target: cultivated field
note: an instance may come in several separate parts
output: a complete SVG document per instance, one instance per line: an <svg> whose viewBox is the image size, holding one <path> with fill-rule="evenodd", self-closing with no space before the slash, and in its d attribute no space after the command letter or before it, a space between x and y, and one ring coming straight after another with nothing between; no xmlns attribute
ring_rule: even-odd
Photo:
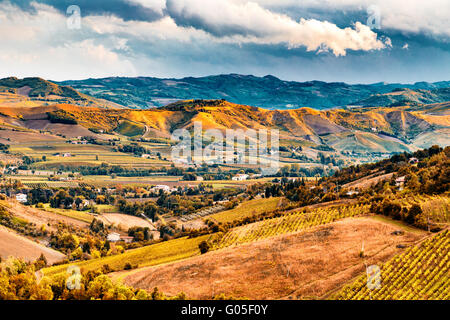
<svg viewBox="0 0 450 320"><path fill-rule="evenodd" d="M87 222L72 218L68 216L58 214L54 212L41 210L28 206L24 206L19 203L15 201L10 201L8 202L0 202L0 204L5 206L11 212L16 216L20 218L24 219L39 226L45 225L48 230L56 232L56 225L60 222L76 227L83 228L88 226Z"/></svg>
<svg viewBox="0 0 450 320"><path fill-rule="evenodd" d="M215 243L215 248L218 249L240 244L250 242L261 240L283 234L291 233L317 226L333 222L342 219L361 215L365 215L369 213L369 207L366 205L350 205L352 206L318 208L308 212L293 211L281 217L269 219L231 229L221 237L217 243Z"/></svg>
<svg viewBox="0 0 450 320"><path fill-rule="evenodd" d="M151 289L157 287L170 295L183 291L189 298L200 299L207 299L221 293L235 297L245 297L253 299L307 298L320 298L335 287L348 281L364 270L365 263L373 264L385 261L402 250L395 247L399 244L410 245L420 238L418 234L407 233L395 236L391 233L396 230L395 226L368 218L351 218L296 233L208 253L204 255L175 263L115 274L112 278L123 279L124 283L138 288ZM361 248L364 243L364 258L360 257Z"/></svg>
<svg viewBox="0 0 450 320"><path fill-rule="evenodd" d="M114 213L105 213L98 216L97 219L101 220L108 225L113 224L119 228L125 231L132 227L147 227L152 230L156 228L147 220L134 216L124 214Z"/></svg>
<svg viewBox="0 0 450 320"><path fill-rule="evenodd" d="M49 204L45 204L45 211L54 213L63 216L67 217L87 223L91 223L94 218L95 217L91 214L81 211L80 211L69 209L50 208Z"/></svg>
<svg viewBox="0 0 450 320"><path fill-rule="evenodd" d="M380 287L376 289L370 290L367 285L368 277L365 273L352 284L345 286L342 290L333 296L333 299L354 300L446 300L450 300L450 232L448 229L416 246L410 248L402 254L394 257L386 263L380 266Z"/></svg>
<svg viewBox="0 0 450 320"><path fill-rule="evenodd" d="M48 263L51 264L63 260L65 257L65 255L59 252L41 245L15 233L12 231L0 225L0 257L4 260L11 256L24 259L26 261L35 261L42 253L46 258Z"/></svg>
<svg viewBox="0 0 450 320"><path fill-rule="evenodd" d="M122 270L127 263L141 267L156 265L175 261L191 257L200 254L199 243L210 238L210 235L190 239L186 238L181 238L164 242L136 249L129 250L123 254L74 263L85 271L96 270L100 269L103 265L108 265L113 269ZM51 276L60 273L64 273L69 265L62 265L43 269L43 274Z"/></svg>
<svg viewBox="0 0 450 320"><path fill-rule="evenodd" d="M266 212L274 211L278 206L282 198L278 197L272 197L270 198L256 199L252 200L239 204L236 208L208 216L208 218L222 223L231 222L235 220L239 220Z"/></svg>

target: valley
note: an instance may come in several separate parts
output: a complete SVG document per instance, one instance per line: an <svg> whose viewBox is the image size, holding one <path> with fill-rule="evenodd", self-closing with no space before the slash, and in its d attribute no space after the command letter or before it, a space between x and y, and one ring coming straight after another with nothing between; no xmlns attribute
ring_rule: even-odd
<svg viewBox="0 0 450 320"><path fill-rule="evenodd" d="M0 253L2 263L21 264L42 283L64 283L68 278L67 270L79 270L88 287L98 281L107 282L116 297L127 298L139 296L146 299L356 299L401 297L407 299L448 298L448 291L436 287L447 282L448 260L446 256L450 210L448 170L450 118L449 104L418 98L412 103L403 99L403 94L417 95L397 90L395 94L383 93L377 99L388 99L386 105L366 105L319 110L306 107L272 110L220 100L184 100L149 109L127 108L38 78L20 79L1 79L0 124L1 172L0 189ZM267 175L246 146L252 142L251 130L279 130L279 170ZM391 270L411 257L412 251L428 258L420 249L423 242L434 246L436 240L429 285L414 278L402 278L406 288L393 292L398 276ZM221 162L213 156L205 157L208 144L213 142L207 134L212 128L224 136L230 128L248 140L237 140L233 147L244 147L244 153L226 150L224 154L233 158L232 162ZM174 158L172 152L179 142L172 135L183 128L192 138L195 134L200 122L201 157ZM368 265L377 266L389 273L390 289L374 295L361 286ZM64 287L51 292L52 297L93 296L84 288L73 291ZM412 258L411 265L417 265L417 259ZM195 142L188 150L196 150Z"/></svg>

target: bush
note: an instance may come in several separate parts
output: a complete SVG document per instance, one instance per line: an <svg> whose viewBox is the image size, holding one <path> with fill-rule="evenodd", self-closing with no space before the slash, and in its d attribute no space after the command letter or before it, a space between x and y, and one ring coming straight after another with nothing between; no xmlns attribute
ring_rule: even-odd
<svg viewBox="0 0 450 320"><path fill-rule="evenodd" d="M210 248L210 246L207 241L202 241L199 245L199 247L201 254L204 254L208 252Z"/></svg>

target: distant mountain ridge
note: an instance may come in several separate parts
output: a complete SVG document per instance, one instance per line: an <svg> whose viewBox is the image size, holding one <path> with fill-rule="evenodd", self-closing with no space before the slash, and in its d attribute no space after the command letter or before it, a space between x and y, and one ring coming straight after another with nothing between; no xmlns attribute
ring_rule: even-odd
<svg viewBox="0 0 450 320"><path fill-rule="evenodd" d="M10 106L21 105L26 101L32 105L50 105L56 103L66 103L89 107L110 108L121 108L122 106L106 100L98 99L80 92L69 86L61 85L55 83L38 77L30 77L22 79L19 79L15 77L7 77L9 78L0 79L0 104L5 105L5 100L8 100Z"/></svg>
<svg viewBox="0 0 450 320"><path fill-rule="evenodd" d="M390 106L401 102L407 105L421 103L439 103L449 101L449 92L441 89L450 88L450 81L444 81L432 83L424 82L418 82L414 84L385 83L365 84L356 84L352 85L339 82L330 83L319 81L298 82L281 80L273 76L258 77L250 75L229 74L203 77L198 78L190 77L179 79L168 78L164 79L149 77L138 77L134 78L116 77L98 79L70 80L55 83L72 87L80 92L97 98L107 100L131 108L142 109L163 106L176 101L194 99L224 99L233 103L256 106L267 109L292 109L302 107L308 107L320 110L351 105L366 106ZM397 90L405 89L414 91L420 90L419 94L428 97L424 99L417 99L412 95L406 95L400 99L390 99L383 96Z"/></svg>

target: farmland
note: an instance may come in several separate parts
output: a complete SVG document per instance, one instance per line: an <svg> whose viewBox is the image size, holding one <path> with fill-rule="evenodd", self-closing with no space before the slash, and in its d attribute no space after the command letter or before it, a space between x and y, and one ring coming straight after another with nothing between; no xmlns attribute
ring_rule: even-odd
<svg viewBox="0 0 450 320"><path fill-rule="evenodd" d="M315 227L292 234L286 234L273 238L211 252L204 255L169 264L112 274L113 279L121 280L126 284L137 288L150 289L157 287L164 292L173 293L182 290L190 297L196 299L209 299L222 293L227 296L231 295L237 298L244 297L252 299L277 299L290 297L296 299L318 299L335 287L348 281L364 270L364 260L359 255L363 241L367 261L374 263L383 262L402 250L397 248L397 244L412 244L423 236L409 233L397 237L391 234L396 228L391 225L368 218L350 218L322 226Z"/></svg>
<svg viewBox="0 0 450 320"><path fill-rule="evenodd" d="M29 239L19 235L12 231L0 225L0 256L2 259L6 259L10 256L18 257L23 259L26 261L33 261L37 259L42 254L46 257L47 261L51 264L63 260L65 257L65 255L59 252L46 247L33 241Z"/></svg>
<svg viewBox="0 0 450 320"><path fill-rule="evenodd" d="M91 223L94 218L95 217L91 214L80 211L69 209L52 208L47 204L46 204L43 210L74 219L84 222L89 223Z"/></svg>
<svg viewBox="0 0 450 320"><path fill-rule="evenodd" d="M369 206L357 205L349 206L335 208L320 208L307 212L293 212L278 218L269 219L240 227L234 228L224 234L222 238L215 244L215 248L218 249L249 242L257 241L283 234L295 232L316 226L333 222L340 219L369 214Z"/></svg>
<svg viewBox="0 0 450 320"><path fill-rule="evenodd" d="M123 214L115 213L104 213L96 217L98 219L109 225L113 224L119 228L125 231L132 227L138 226L139 227L147 227L152 229L156 229L150 222L142 218L137 217Z"/></svg>
<svg viewBox="0 0 450 320"><path fill-rule="evenodd" d="M207 217L221 223L231 222L235 220L240 220L250 216L259 214L275 210L278 206L281 200L278 196L274 198L260 199L256 199L245 202L239 205L235 208L231 210L224 211Z"/></svg>
<svg viewBox="0 0 450 320"><path fill-rule="evenodd" d="M18 153L38 158L46 157L46 161L35 163L33 167L36 169L58 169L60 165L75 167L80 166L95 166L104 163L112 165L132 166L139 168L144 168L156 166L166 166L170 164L169 162L156 159L144 159L130 154L114 151L111 146L103 145L75 145L61 141L51 142L38 141L36 142L27 142L14 144L11 148L11 153ZM68 157L64 157L63 154L71 154Z"/></svg>
<svg viewBox="0 0 450 320"><path fill-rule="evenodd" d="M450 300L450 280L449 276L450 270L450 233L448 229L438 234L409 249L380 266L380 271L379 276L380 286L375 287L376 282L371 274L371 280L374 284L373 290L367 285L369 275L365 274L361 276L353 283L344 287L341 291L334 295L332 299L353 300Z"/></svg>
<svg viewBox="0 0 450 320"><path fill-rule="evenodd" d="M127 251L124 254L74 263L85 271L100 269L103 265L109 265L110 268L118 270L122 270L127 263L141 267L143 267L167 263L201 254L198 246L200 242L210 239L210 235L200 237L191 239L185 238L181 238ZM66 272L68 265L59 265L61 266L50 267L42 270L45 276L50 276Z"/></svg>

